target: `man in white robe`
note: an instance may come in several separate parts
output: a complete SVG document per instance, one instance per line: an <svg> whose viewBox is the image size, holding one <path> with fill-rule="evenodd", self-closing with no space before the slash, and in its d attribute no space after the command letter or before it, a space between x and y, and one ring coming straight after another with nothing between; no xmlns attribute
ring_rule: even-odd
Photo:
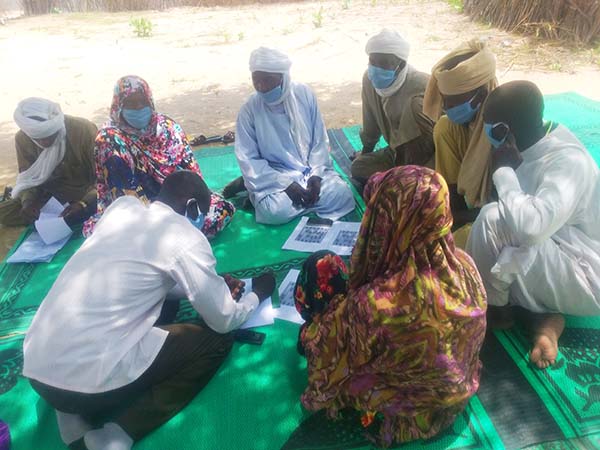
<svg viewBox="0 0 600 450"><path fill-rule="evenodd" d="M291 82L289 72L291 61L279 51L262 47L252 52L250 59L250 69L256 91L242 107L237 119L235 152L250 199L255 209L256 221L265 224L283 224L302 214L313 212L323 218L336 220L352 211L355 205L351 189L333 169L329 153L329 144L324 124L314 94L306 85Z"/></svg>
<svg viewBox="0 0 600 450"><path fill-rule="evenodd" d="M564 126L543 121L543 96L532 82L516 81L502 85L490 94L484 110L484 128L493 147L492 154L493 181L498 195L498 201L485 206L474 223L466 249L473 256L486 287L490 311L505 315L509 305L517 305L532 313L529 323L533 326L533 345L529 359L541 369L554 363L557 356L558 340L564 328L563 314L583 316L600 315L600 177L597 165L582 143Z"/></svg>

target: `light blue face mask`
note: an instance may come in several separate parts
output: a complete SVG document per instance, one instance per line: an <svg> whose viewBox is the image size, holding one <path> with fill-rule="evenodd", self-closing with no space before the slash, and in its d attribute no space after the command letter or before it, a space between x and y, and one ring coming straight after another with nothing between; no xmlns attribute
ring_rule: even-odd
<svg viewBox="0 0 600 450"><path fill-rule="evenodd" d="M127 121L128 124L137 129L143 129L148 126L152 116L152 109L148 106L138 109L123 109L122 114L123 118Z"/></svg>
<svg viewBox="0 0 600 450"><path fill-rule="evenodd" d="M382 68L369 64L368 67L368 77L372 84L374 88L379 89L383 89L387 88L393 84L397 77L396 70L398 69L391 70Z"/></svg>
<svg viewBox="0 0 600 450"><path fill-rule="evenodd" d="M189 199L186 204L185 216L190 222L195 227L200 230L202 230L204 225L205 219L205 214L200 211L197 201L194 199ZM196 205L197 215L196 219L192 219L188 214L189 207L192 203Z"/></svg>
<svg viewBox="0 0 600 450"><path fill-rule="evenodd" d="M280 99L283 94L283 92L282 85L280 84L271 90L263 93L263 92L258 91L258 93L265 102L269 104L275 102Z"/></svg>
<svg viewBox="0 0 600 450"><path fill-rule="evenodd" d="M509 129L508 125L502 122L492 124L488 123L484 123L484 129L488 139L494 148L498 148L505 142L507 138L509 133ZM506 133L501 140L496 139L493 135L493 129L500 125L506 126Z"/></svg>
<svg viewBox="0 0 600 450"><path fill-rule="evenodd" d="M469 101L446 110L446 114L450 120L454 123L462 125L469 123L474 117L481 107L481 102L474 108L470 105L477 95L476 93Z"/></svg>

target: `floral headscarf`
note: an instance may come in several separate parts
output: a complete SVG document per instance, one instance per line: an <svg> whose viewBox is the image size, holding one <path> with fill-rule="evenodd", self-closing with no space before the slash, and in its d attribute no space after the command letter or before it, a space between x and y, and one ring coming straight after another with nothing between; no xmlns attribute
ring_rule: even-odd
<svg viewBox="0 0 600 450"><path fill-rule="evenodd" d="M316 252L305 261L296 283L294 291L296 308L305 321L311 322L314 315L319 314L325 309L334 296L347 293L348 273L347 268L341 257L330 251L325 250Z"/></svg>
<svg viewBox="0 0 600 450"><path fill-rule="evenodd" d="M137 134L141 131L129 125L121 116L124 100L136 93L141 93L146 99L153 112L152 118L149 126L144 129L150 132L155 129L157 117L152 92L147 82L138 76L132 75L121 77L117 82L114 88L113 97L110 110L110 126L118 127L129 133Z"/></svg>

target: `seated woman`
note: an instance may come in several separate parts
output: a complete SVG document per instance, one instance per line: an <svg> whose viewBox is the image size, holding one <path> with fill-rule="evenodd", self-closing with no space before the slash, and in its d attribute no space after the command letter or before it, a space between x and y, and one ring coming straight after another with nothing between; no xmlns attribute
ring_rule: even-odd
<svg viewBox="0 0 600 450"><path fill-rule="evenodd" d="M170 174L178 170L191 170L201 175L200 169L188 143L187 138L180 125L167 116L156 112L151 91L146 81L136 76L124 76L116 82L110 113L110 120L98 133L95 143L97 190L97 214L85 223L83 232L86 237L92 234L94 226L106 209L115 199L124 195L133 195L148 204L157 197L164 179ZM210 208L203 222L197 224L208 238L213 237L229 223L235 211L234 206L213 192Z"/></svg>
<svg viewBox="0 0 600 450"><path fill-rule="evenodd" d="M373 175L364 189L367 207L356 246L353 252L349 277L340 258L330 253L314 256L303 267L295 291L296 307L307 322L300 334L299 345L305 352L308 364L308 386L301 398L302 404L309 410L326 409L332 418L345 407L363 412L362 422L372 440L384 446L433 436L452 424L479 387L480 368L479 353L485 334L486 294L480 277L470 257L455 246L451 231L452 221L446 183L439 174L425 167L401 166Z"/></svg>

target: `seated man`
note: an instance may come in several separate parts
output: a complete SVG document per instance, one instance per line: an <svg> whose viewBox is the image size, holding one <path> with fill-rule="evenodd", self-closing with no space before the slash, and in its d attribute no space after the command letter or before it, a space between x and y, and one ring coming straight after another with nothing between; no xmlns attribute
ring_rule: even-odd
<svg viewBox="0 0 600 450"><path fill-rule="evenodd" d="M492 326L499 312L507 319L507 305L518 305L534 314L528 322L533 325L533 345L529 359L541 369L554 363L557 356L559 338L564 326L563 314L583 316L600 315L600 177L597 165L582 143L565 127L551 122L543 123L543 96L532 82L516 81L502 85L489 95L483 114L485 128L494 147L491 157L494 183L499 200L483 207L472 228L467 247L481 274L487 292Z"/></svg>
<svg viewBox="0 0 600 450"><path fill-rule="evenodd" d="M70 204L61 214L69 225L83 221L96 211L96 199L94 155L94 142L97 131L96 126L86 119L69 116L64 116L59 105L48 100L37 98L29 98L20 102L14 114L14 119L20 130L16 135L15 142L19 172L16 182L9 199L5 198L0 204L0 223L7 226L16 226L30 224L39 218L40 209L52 195L61 202Z"/></svg>
<svg viewBox="0 0 600 450"><path fill-rule="evenodd" d="M483 43L478 41L472 41L462 45L443 58L434 66L425 95L423 111L430 117L437 122L434 128L433 137L435 145L435 168L446 180L449 186L451 205L455 229L473 221L476 217L480 207L490 200L490 144L483 130L482 105L489 93L497 86L495 57Z"/></svg>
<svg viewBox="0 0 600 450"><path fill-rule="evenodd" d="M65 266L35 315L24 342L24 376L28 377L33 388L56 410L61 436L66 444L89 449L126 449L181 410L212 378L232 347L231 331L244 322L259 303L271 294L275 284L273 276L268 274L254 279L253 291L239 297L241 282L230 277L223 280L215 271L215 259L207 239L194 223L201 222L209 208L212 195L198 173L179 170L166 178L156 201L147 206L133 196L119 197L107 208L92 234ZM166 295L177 283L207 325L192 323L156 326Z"/></svg>
<svg viewBox="0 0 600 450"><path fill-rule="evenodd" d="M237 119L235 152L250 199L255 209L257 223L280 224L285 223L302 214L313 212L324 218L335 220L351 212L355 206L351 189L333 169L329 153L329 144L324 124L314 94L306 85L291 83L289 72L291 61L279 51L262 47L252 52L250 59L250 68L256 93L243 105Z"/></svg>
<svg viewBox="0 0 600 450"><path fill-rule="evenodd" d="M433 121L423 113L423 97L429 76L416 70L407 63L410 46L397 32L385 29L378 34L370 38L366 45L366 52L369 56L369 66L363 77L362 84L362 129L360 135L363 147L362 151L352 165L352 176L363 185L373 173L388 170L397 165L424 165L434 168ZM382 134L389 146L377 152L373 151Z"/></svg>

